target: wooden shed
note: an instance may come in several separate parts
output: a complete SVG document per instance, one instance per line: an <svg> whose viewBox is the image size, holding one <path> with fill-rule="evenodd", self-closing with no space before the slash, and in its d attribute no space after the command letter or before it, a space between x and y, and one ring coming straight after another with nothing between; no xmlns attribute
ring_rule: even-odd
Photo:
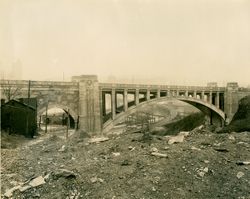
<svg viewBox="0 0 250 199"><path fill-rule="evenodd" d="M36 109L21 102L16 100L11 100L1 106L1 129L5 130L11 134L12 133L21 134L26 136L27 137L33 137L36 133L37 128L36 115Z"/></svg>

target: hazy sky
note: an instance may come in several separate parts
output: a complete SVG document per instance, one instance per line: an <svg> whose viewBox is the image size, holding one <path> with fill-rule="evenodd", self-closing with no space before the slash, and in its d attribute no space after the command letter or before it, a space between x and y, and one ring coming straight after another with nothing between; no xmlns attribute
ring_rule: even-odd
<svg viewBox="0 0 250 199"><path fill-rule="evenodd" d="M49 79L62 80L63 76L67 77L84 74L96 74L100 76L111 76L139 79L158 79L161 83L194 84L201 84L211 81L216 81L221 84L230 81L237 81L242 85L250 84L250 0L244 0L112 0L0 0L0 72L6 76L11 70L12 62L19 60L22 65L22 79L42 80Z"/></svg>

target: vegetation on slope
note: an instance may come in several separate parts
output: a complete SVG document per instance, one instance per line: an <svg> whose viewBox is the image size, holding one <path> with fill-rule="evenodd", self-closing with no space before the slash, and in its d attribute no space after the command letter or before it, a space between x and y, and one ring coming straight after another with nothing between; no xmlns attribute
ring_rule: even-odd
<svg viewBox="0 0 250 199"><path fill-rule="evenodd" d="M240 100L238 109L229 125L225 127L220 131L221 133L230 132L237 132L250 131L250 96L246 96Z"/></svg>
<svg viewBox="0 0 250 199"><path fill-rule="evenodd" d="M177 134L181 131L190 131L196 127L202 124L204 124L205 120L205 117L203 113L199 112L198 112L185 117L175 122L165 125L166 130L164 133L164 135L173 135Z"/></svg>

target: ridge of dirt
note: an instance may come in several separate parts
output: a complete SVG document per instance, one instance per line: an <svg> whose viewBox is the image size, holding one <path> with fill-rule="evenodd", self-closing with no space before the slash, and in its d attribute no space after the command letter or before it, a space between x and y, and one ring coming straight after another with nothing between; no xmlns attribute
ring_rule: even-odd
<svg viewBox="0 0 250 199"><path fill-rule="evenodd" d="M73 135L67 143L61 136L48 137L42 141L13 149L6 148L1 150L2 161L1 178L2 199L5 191L19 184L39 176L47 177L44 184L30 188L22 192L18 190L14 191L12 198L21 198L25 199L38 198L49 198L53 199L60 198L118 198L122 199L137 198L153 199L174 198L205 198L225 198L250 199L250 165L238 165L237 161L250 161L250 132L223 134L215 134L203 129L198 128L189 133L182 143L168 144L169 137L152 136L151 140L143 142L141 133L125 133L118 136L109 136L109 140L98 143L88 143L89 138L80 139L78 134ZM60 169L66 169L75 174L74 178L60 177L55 177ZM167 155L167 158L152 156L152 151Z"/></svg>

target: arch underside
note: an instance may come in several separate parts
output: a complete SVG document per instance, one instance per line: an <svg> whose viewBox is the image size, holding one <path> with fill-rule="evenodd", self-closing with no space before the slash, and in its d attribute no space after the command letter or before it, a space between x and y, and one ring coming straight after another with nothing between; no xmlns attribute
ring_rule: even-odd
<svg viewBox="0 0 250 199"><path fill-rule="evenodd" d="M208 116L212 119L212 117L216 118L216 119L221 121L225 121L225 114L222 110L218 108L214 105L209 103L202 100L189 97L160 97L162 98L157 98L142 102L139 104L135 106L130 107L126 112L122 112L117 115L116 116L114 120L110 119L103 124L103 130L104 132L109 130L116 125L121 122L128 116L136 112L138 108L142 107L150 103L159 102L172 99L180 100L181 101L189 104L195 107Z"/></svg>
<svg viewBox="0 0 250 199"><path fill-rule="evenodd" d="M65 111L66 114L67 112L74 121L75 124L77 120L78 115L77 117L77 114L69 107L64 105L56 104L52 103L54 104L48 104L48 110L50 109L57 108L61 109ZM39 116L46 111L46 106L41 106L43 107L38 107L37 116Z"/></svg>

